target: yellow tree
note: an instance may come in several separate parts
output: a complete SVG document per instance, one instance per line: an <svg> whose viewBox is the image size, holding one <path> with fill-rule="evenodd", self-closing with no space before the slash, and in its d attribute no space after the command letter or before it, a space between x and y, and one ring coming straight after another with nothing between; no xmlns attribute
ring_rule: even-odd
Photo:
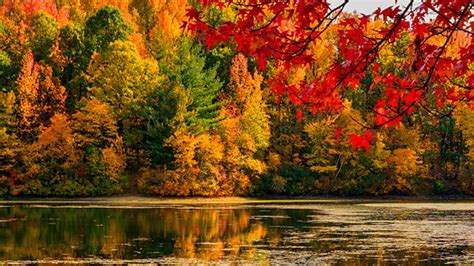
<svg viewBox="0 0 474 266"><path fill-rule="evenodd" d="M162 37L172 39L177 37L183 32L180 28L182 23L185 19L186 9L188 2L187 0L132 0L129 7L136 12L135 18L143 33L150 38L154 35L158 34Z"/></svg>
<svg viewBox="0 0 474 266"><path fill-rule="evenodd" d="M166 195L180 195L185 196L189 195L198 196L206 196L229 195L234 191L231 190L221 191L221 178L220 165L224 155L223 150L223 145L221 144L219 136L213 136L207 133L196 135L191 134L184 129L179 129L172 137L167 140L167 144L172 148L174 157L173 165L174 169L166 171L164 176L165 178L160 185L161 191L157 194Z"/></svg>
<svg viewBox="0 0 474 266"><path fill-rule="evenodd" d="M249 152L254 153L259 149L264 149L268 147L269 143L270 134L269 119L266 113L266 105L263 99L262 91L260 86L263 80L262 76L256 73L252 76L248 71L247 58L240 53L234 59L230 71L230 79L229 88L235 100L235 111L237 116L240 116L240 127L242 142L247 142L247 144L242 143L243 146L247 146Z"/></svg>
<svg viewBox="0 0 474 266"><path fill-rule="evenodd" d="M133 43L129 41L115 41L109 45L108 50L101 54L95 54L89 67L88 72L88 80L91 84L90 91L93 96L104 102L109 104L114 107L117 114L122 114L127 111L127 107L144 97L150 89L154 88L159 80L158 69L156 62L150 60L142 59Z"/></svg>
<svg viewBox="0 0 474 266"><path fill-rule="evenodd" d="M46 65L35 63L31 50L25 56L22 62L22 68L17 81L17 86L19 102L19 109L18 134L21 139L30 142L35 140L39 131L39 125L48 125L50 119L54 114L64 112L65 108L66 93L64 87L61 86L59 80L53 76L52 68Z"/></svg>
<svg viewBox="0 0 474 266"><path fill-rule="evenodd" d="M351 103L347 101L343 104L347 107L336 115L330 115L319 117L313 121L305 125L305 132L308 134L309 150L304 156L307 160L307 164L317 177L316 186L312 192L324 193L333 192L345 192L349 191L359 183L361 178L369 171L362 166L357 160L364 157L362 152L357 152L349 143L350 136L344 134L342 130L350 132L363 132L364 128L355 121L364 121L358 111L351 108Z"/></svg>
<svg viewBox="0 0 474 266"><path fill-rule="evenodd" d="M229 171L228 174L238 181L235 183L250 184L249 175L256 177L264 172L266 168L263 158L263 153L269 144L270 134L270 129L269 118L266 112L266 105L263 99L261 87L262 78L257 72L252 76L248 70L247 58L240 53L233 60L230 71L229 94L225 101L227 101L227 108L223 109L222 116L226 118L222 121L222 134L225 145L225 159L226 167ZM249 188L242 187L244 191Z"/></svg>
<svg viewBox="0 0 474 266"><path fill-rule="evenodd" d="M124 174L126 166L126 157L122 139L118 132L117 119L112 107L106 103L102 102L94 98L90 100L83 102L83 106L72 117L71 127L73 131L77 147L83 152L80 159L81 165L78 166L78 173L75 175L86 180L92 179L92 183L95 187L92 191L93 194L108 194L120 191L124 185Z"/></svg>
<svg viewBox="0 0 474 266"><path fill-rule="evenodd" d="M74 167L75 163L78 159L78 152L75 148L75 139L66 115L58 113L52 117L50 125L46 127L42 127L38 136L38 141L28 145L27 149L21 155L22 167L15 179L15 186L12 194L43 195L75 195L80 193L69 193L73 190L81 188L69 183L67 177Z"/></svg>
<svg viewBox="0 0 474 266"><path fill-rule="evenodd" d="M88 72L88 80L92 86L89 89L92 96L112 107L118 123L121 127L125 142L128 148L132 149L135 153L137 161L139 161L140 151L144 149L143 133L147 128L147 124L143 112L148 112L145 102L150 93L157 88L160 78L157 62L152 60L142 58L133 43L129 41L115 41L109 45L109 49L101 54L95 54L89 67Z"/></svg>
<svg viewBox="0 0 474 266"><path fill-rule="evenodd" d="M19 98L19 119L18 123L19 135L22 139L32 141L32 138L36 135L39 124L39 117L36 108L36 102L39 92L39 85L37 81L39 76L38 66L35 64L32 52L29 52L24 58L22 62L22 68L19 76L17 82Z"/></svg>
<svg viewBox="0 0 474 266"><path fill-rule="evenodd" d="M18 151L21 146L14 133L16 123L14 114L14 110L16 98L14 93L11 91L7 93L0 91L0 195L4 195L8 193L10 189L11 178L10 178L16 167Z"/></svg>

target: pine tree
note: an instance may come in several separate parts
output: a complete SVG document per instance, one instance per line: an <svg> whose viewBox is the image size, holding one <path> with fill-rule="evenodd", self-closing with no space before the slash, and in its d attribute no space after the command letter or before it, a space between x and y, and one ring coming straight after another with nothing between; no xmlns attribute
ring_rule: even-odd
<svg viewBox="0 0 474 266"><path fill-rule="evenodd" d="M173 87L182 87L189 96L190 102L186 109L188 113L185 120L185 124L197 132L209 130L219 121L217 118L219 114L220 104L217 100L222 87L222 83L217 77L217 67L206 68L206 58L202 51L201 47L197 46L193 47L191 41L183 38L169 67L165 72L168 76Z"/></svg>

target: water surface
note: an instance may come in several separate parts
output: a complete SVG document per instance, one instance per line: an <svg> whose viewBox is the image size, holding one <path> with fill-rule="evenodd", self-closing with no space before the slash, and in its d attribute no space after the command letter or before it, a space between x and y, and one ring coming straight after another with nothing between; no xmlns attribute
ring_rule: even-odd
<svg viewBox="0 0 474 266"><path fill-rule="evenodd" d="M124 206L93 205L53 205L29 204L0 206L0 262L17 263L180 263L244 263L275 264L279 263L350 264L474 264L474 202L416 203L371 203L344 202L340 203L254 204Z"/></svg>

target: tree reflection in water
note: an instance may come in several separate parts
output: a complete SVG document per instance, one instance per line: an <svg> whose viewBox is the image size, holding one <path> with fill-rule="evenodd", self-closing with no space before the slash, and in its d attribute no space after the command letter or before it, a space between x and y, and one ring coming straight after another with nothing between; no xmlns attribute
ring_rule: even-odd
<svg viewBox="0 0 474 266"><path fill-rule="evenodd" d="M6 206L0 208L0 261L61 262L75 260L90 262L107 262L148 260L160 262L172 262L181 259L192 261L283 263L328 262L346 264L377 264L389 262L416 263L421 262L474 262L474 224L472 220L473 210L452 211L400 209L335 204L324 206L273 206L269 205L255 206L212 205L208 206L170 206L154 208L109 208L88 206Z"/></svg>
<svg viewBox="0 0 474 266"><path fill-rule="evenodd" d="M253 242L266 238L268 228L261 221L251 223L252 211L247 209L220 208L192 209L179 209L169 208L145 209L76 208L42 208L14 206L0 209L0 260L64 259L94 257L108 259L137 258L151 258L170 256L208 260L218 260L226 256L238 256L244 258L251 258L257 249L252 246Z"/></svg>

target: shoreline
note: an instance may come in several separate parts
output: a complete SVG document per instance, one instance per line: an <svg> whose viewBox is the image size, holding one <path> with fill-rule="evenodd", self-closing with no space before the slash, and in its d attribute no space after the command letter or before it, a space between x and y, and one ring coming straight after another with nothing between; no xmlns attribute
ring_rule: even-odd
<svg viewBox="0 0 474 266"><path fill-rule="evenodd" d="M378 197L181 197L157 197L135 196L113 196L109 197L73 197L69 198L61 197L20 197L0 198L0 204L84 204L107 205L196 205L245 204L281 204L285 203L292 204L318 203L322 204L327 203L366 203L415 202L465 202L474 203L474 197L462 196L445 196L429 197L425 196L411 197L392 196Z"/></svg>

